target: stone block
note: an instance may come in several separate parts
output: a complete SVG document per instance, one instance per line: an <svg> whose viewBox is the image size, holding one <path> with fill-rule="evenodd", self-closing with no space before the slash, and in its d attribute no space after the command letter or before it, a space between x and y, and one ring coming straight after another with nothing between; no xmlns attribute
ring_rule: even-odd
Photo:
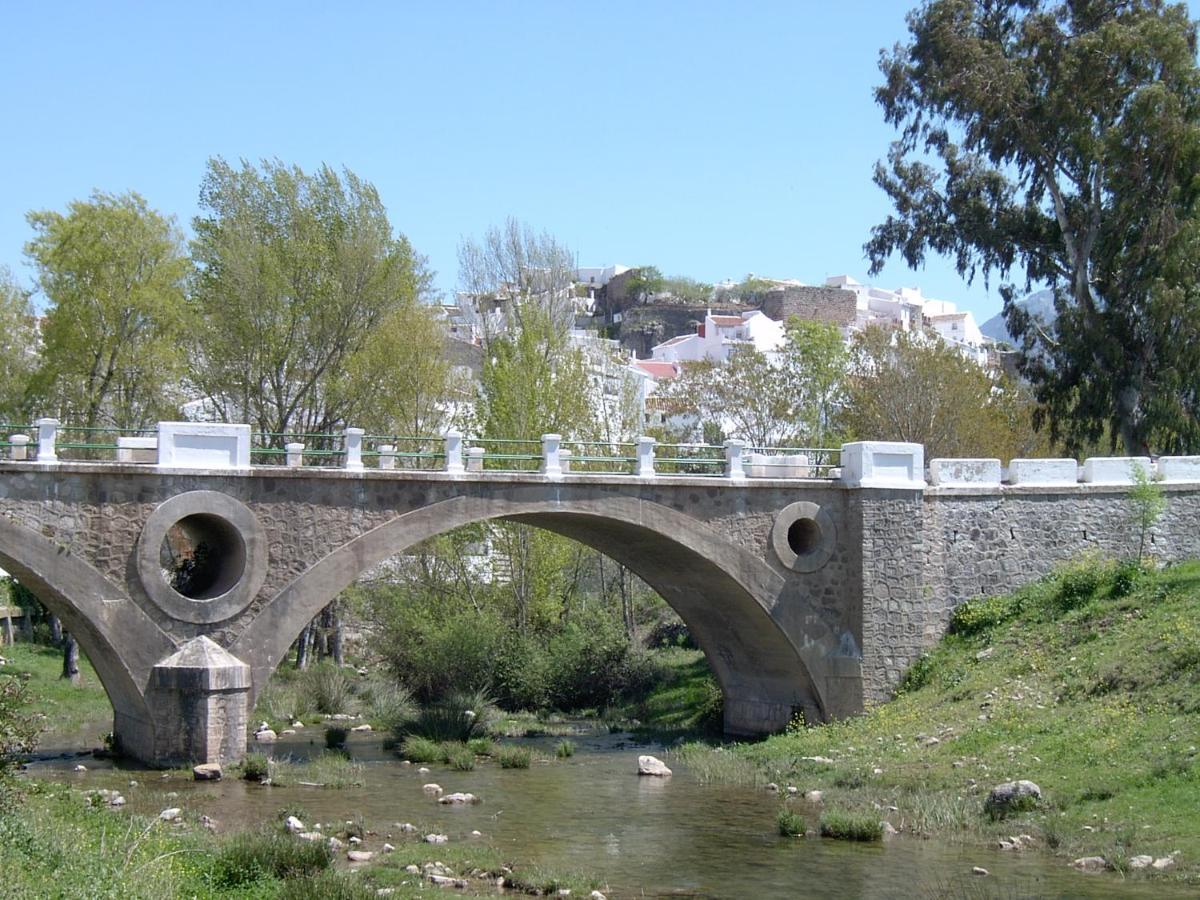
<svg viewBox="0 0 1200 900"><path fill-rule="evenodd" d="M117 436L117 461L123 463L155 464L158 460L158 438L148 437Z"/></svg>
<svg viewBox="0 0 1200 900"><path fill-rule="evenodd" d="M139 754L162 765L229 762L245 754L250 668L209 638L202 636L190 640L152 669L147 700L155 720L152 755Z"/></svg>
<svg viewBox="0 0 1200 900"><path fill-rule="evenodd" d="M250 425L240 424L196 423L186 422L160 422L158 426L158 464L163 467L197 469L244 469L250 467Z"/></svg>
<svg viewBox="0 0 1200 900"><path fill-rule="evenodd" d="M930 461L930 471L931 483L937 485L999 485L1001 480L1001 467L999 459L966 458L958 459L939 458Z"/></svg>
<svg viewBox="0 0 1200 900"><path fill-rule="evenodd" d="M1200 483L1200 456L1182 456L1180 457L1161 457L1157 462L1157 474L1162 481L1171 482L1183 482Z"/></svg>
<svg viewBox="0 0 1200 900"><path fill-rule="evenodd" d="M1154 472L1149 457L1102 457L1100 458L1088 458L1083 465L1082 482L1094 484L1133 484L1135 467L1139 466L1147 476Z"/></svg>
<svg viewBox="0 0 1200 900"><path fill-rule="evenodd" d="M841 451L842 483L851 487L909 489L921 489L925 487L924 476L924 447L920 444L900 442L864 441L844 444Z"/></svg>
<svg viewBox="0 0 1200 900"><path fill-rule="evenodd" d="M1011 460L1008 469L1008 483L1015 485L1047 486L1065 484L1076 484L1079 479L1078 463L1073 459L1018 459Z"/></svg>

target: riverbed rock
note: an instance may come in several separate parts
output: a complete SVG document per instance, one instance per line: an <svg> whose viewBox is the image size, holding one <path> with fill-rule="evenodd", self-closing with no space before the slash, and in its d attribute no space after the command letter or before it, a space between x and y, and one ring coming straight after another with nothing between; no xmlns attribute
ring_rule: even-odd
<svg viewBox="0 0 1200 900"><path fill-rule="evenodd" d="M1161 871L1171 868L1175 865L1174 855L1155 859L1151 865L1153 869Z"/></svg>
<svg viewBox="0 0 1200 900"><path fill-rule="evenodd" d="M413 874L417 875L421 874L421 868L414 864L410 864L405 867L405 872L409 874Z"/></svg>
<svg viewBox="0 0 1200 900"><path fill-rule="evenodd" d="M1154 857L1149 855L1137 855L1128 859L1128 865L1130 869L1138 870L1145 869L1152 865L1154 861Z"/></svg>
<svg viewBox="0 0 1200 900"><path fill-rule="evenodd" d="M111 807L122 807L126 804L126 800L121 794L117 794L110 798L108 802Z"/></svg>
<svg viewBox="0 0 1200 900"><path fill-rule="evenodd" d="M422 766L418 768L418 774L428 774L431 770L427 767Z"/></svg>
<svg viewBox="0 0 1200 900"><path fill-rule="evenodd" d="M800 761L817 763L819 764L830 765L834 764L834 760L830 758L822 756L806 756L798 758Z"/></svg>
<svg viewBox="0 0 1200 900"><path fill-rule="evenodd" d="M373 731L371 724L365 723L360 725L354 726L349 730L352 732L364 733Z"/></svg>
<svg viewBox="0 0 1200 900"><path fill-rule="evenodd" d="M345 846L343 842L337 838L332 836L327 838L328 847L333 851L339 851Z"/></svg>
<svg viewBox="0 0 1200 900"><path fill-rule="evenodd" d="M301 721L297 720L290 723L290 728L297 730L302 730L305 726Z"/></svg>
<svg viewBox="0 0 1200 900"><path fill-rule="evenodd" d="M443 844L448 842L448 836L444 834L431 833L424 836L424 843L437 844Z"/></svg>
<svg viewBox="0 0 1200 900"><path fill-rule="evenodd" d="M254 737L257 742L273 742L277 739L277 735L275 731L268 728L255 733Z"/></svg>
<svg viewBox="0 0 1200 900"><path fill-rule="evenodd" d="M779 788L778 784L772 782L765 785L765 790L772 793L776 793L779 792Z"/></svg>
<svg viewBox="0 0 1200 900"><path fill-rule="evenodd" d="M885 820L880 823L882 837L886 840L896 836L898 833L895 827L888 821Z"/></svg>
<svg viewBox="0 0 1200 900"><path fill-rule="evenodd" d="M293 735L296 733L296 730L291 728L286 728L279 732L280 736Z"/></svg>
<svg viewBox="0 0 1200 900"><path fill-rule="evenodd" d="M395 851L395 847L390 843L384 843L382 850L385 853L390 853Z"/></svg>
<svg viewBox="0 0 1200 900"><path fill-rule="evenodd" d="M163 821L170 821L179 817L182 813L181 808L176 807L172 807L163 810L159 813L158 818Z"/></svg>
<svg viewBox="0 0 1200 900"><path fill-rule="evenodd" d="M1107 867L1107 862L1103 856L1090 856L1075 859L1070 865L1082 871L1093 872L1104 871Z"/></svg>
<svg viewBox="0 0 1200 900"><path fill-rule="evenodd" d="M424 793L436 796L443 794L443 788L439 785L435 783L428 783L423 785L423 789Z"/></svg>
<svg viewBox="0 0 1200 900"><path fill-rule="evenodd" d="M318 842L324 839L325 837L320 831L306 831L304 832L297 833L296 837L302 840L313 842Z"/></svg>
<svg viewBox="0 0 1200 900"><path fill-rule="evenodd" d="M672 775L672 770L668 767L662 761L651 755L640 755L638 759L638 776L649 776L664 777Z"/></svg>
<svg viewBox="0 0 1200 900"><path fill-rule="evenodd" d="M991 873L986 868L975 866L972 870L972 874L979 876L987 876Z"/></svg>
<svg viewBox="0 0 1200 900"><path fill-rule="evenodd" d="M304 823L299 818L294 815L289 815L285 821L285 828L289 833L296 834L306 831Z"/></svg>
<svg viewBox="0 0 1200 900"><path fill-rule="evenodd" d="M473 837L477 837L476 838L484 836L481 834L483 833L478 830L474 830L469 834Z"/></svg>
<svg viewBox="0 0 1200 900"><path fill-rule="evenodd" d="M819 790L809 790L803 793L803 799L804 799L810 802L819 803L823 801L823 791Z"/></svg>
<svg viewBox="0 0 1200 900"><path fill-rule="evenodd" d="M222 766L218 763L203 763L193 767L193 776L195 781L219 781L223 776Z"/></svg>
<svg viewBox="0 0 1200 900"><path fill-rule="evenodd" d="M607 900L606 896L598 890L593 890L589 896L589 900Z"/></svg>
<svg viewBox="0 0 1200 900"><path fill-rule="evenodd" d="M444 887L451 887L461 889L465 889L469 887L469 882L465 879L460 879L445 875L435 874L430 874L428 877L431 883L437 886Z"/></svg>
<svg viewBox="0 0 1200 900"><path fill-rule="evenodd" d="M406 823L396 823L395 827L400 831L404 833L415 833L417 830L416 826L411 823L404 822Z"/></svg>
<svg viewBox="0 0 1200 900"><path fill-rule="evenodd" d="M84 773L88 771L87 767L81 764L79 764L74 767L74 771L80 773Z"/></svg>
<svg viewBox="0 0 1200 900"><path fill-rule="evenodd" d="M373 858L374 854L372 851L368 851L351 849L346 854L348 860L352 862L368 862Z"/></svg>
<svg viewBox="0 0 1200 900"><path fill-rule="evenodd" d="M471 793L456 792L440 797L438 803L446 805L473 804L481 802L477 796Z"/></svg>
<svg viewBox="0 0 1200 900"><path fill-rule="evenodd" d="M994 818L1003 818L1010 813L1032 808L1041 800L1042 794L1040 787L1034 782L1026 780L1017 780L997 785L991 790L984 804L985 811Z"/></svg>

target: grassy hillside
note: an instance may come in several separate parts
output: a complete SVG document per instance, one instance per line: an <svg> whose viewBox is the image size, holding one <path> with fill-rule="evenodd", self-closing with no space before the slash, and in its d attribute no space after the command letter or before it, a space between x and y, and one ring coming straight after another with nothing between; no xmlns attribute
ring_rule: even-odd
<svg viewBox="0 0 1200 900"><path fill-rule="evenodd" d="M752 761L758 778L825 792L821 807L884 817L901 832L990 843L1011 835L1032 834L1036 847L1068 858L1103 855L1110 868L1126 871L1133 856L1178 854L1171 868L1148 875L1200 884L1200 563L1189 563L1156 573L1089 559L1014 594L973 602L957 610L949 635L911 670L898 698L853 721L800 730L736 749L742 766L725 764L734 777ZM1036 808L994 823L983 813L983 802L992 786L1015 779L1031 779L1041 787L1044 799ZM784 799L799 815L818 816L816 804ZM701 749L687 751L700 766L721 767ZM806 761L801 757L825 757L833 763Z"/></svg>

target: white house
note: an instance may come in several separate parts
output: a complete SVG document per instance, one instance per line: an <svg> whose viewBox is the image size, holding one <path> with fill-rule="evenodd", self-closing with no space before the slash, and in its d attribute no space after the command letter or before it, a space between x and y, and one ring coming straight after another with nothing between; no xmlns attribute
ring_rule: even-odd
<svg viewBox="0 0 1200 900"><path fill-rule="evenodd" d="M708 360L724 364L740 348L751 348L766 354L776 352L785 341L784 324L770 318L759 310L753 310L737 315L725 315L708 312L695 333L674 337L651 348L652 359L671 363Z"/></svg>

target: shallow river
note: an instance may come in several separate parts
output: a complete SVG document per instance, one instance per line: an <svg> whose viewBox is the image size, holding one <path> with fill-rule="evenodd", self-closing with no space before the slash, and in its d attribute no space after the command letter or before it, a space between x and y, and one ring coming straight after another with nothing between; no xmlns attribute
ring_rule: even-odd
<svg viewBox="0 0 1200 900"><path fill-rule="evenodd" d="M795 898L1076 897L1103 898L1195 896L1179 889L1126 881L1112 875L1083 875L1037 853L1008 853L902 838L880 845L862 845L812 838L783 838L775 831L779 797L745 787L700 784L677 758L613 735L575 737L575 756L536 764L528 770L503 770L494 762L481 762L473 772L458 772L434 763L426 775L383 750L380 736L366 735L351 739L351 754L365 764L364 786L337 790L306 787L263 787L228 778L218 783L196 783L178 774L164 781L159 772L111 768L111 764L86 757L87 774L71 772L78 758L45 759L33 765L31 774L70 781L84 787L121 789L133 810L153 814L171 805L218 820L222 830L276 820L280 808L299 805L316 821L334 823L361 817L366 828L378 832L374 850L399 821L445 832L452 842L484 840L517 864L596 875L606 883L609 898L674 897L721 898ZM278 756L305 757L323 749L320 727L280 739L273 751ZM448 792L469 791L483 799L481 805L445 807L423 793L422 785L434 780ZM672 779L637 777L637 754L655 752L675 770ZM557 739L524 740L552 758ZM974 865L989 869L987 878L971 874ZM62 749L71 747L69 740L52 741Z"/></svg>

